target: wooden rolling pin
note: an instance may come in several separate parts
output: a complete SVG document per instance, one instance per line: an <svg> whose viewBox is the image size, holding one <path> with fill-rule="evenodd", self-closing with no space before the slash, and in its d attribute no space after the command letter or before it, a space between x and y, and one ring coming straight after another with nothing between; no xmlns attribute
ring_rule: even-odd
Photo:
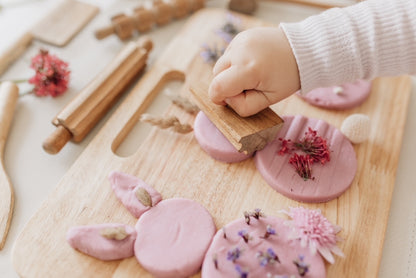
<svg viewBox="0 0 416 278"><path fill-rule="evenodd" d="M95 37L98 39L102 39L112 34L116 34L122 41L133 36L134 30L138 30L141 33L149 31L155 24L161 26L167 24L174 18L178 19L186 16L190 13L203 8L206 0L171 0L167 3L161 0L155 0L151 9L147 9L142 6L136 8L131 16L128 16L124 14L120 14L116 15L111 18L111 25L106 27L101 28L95 31Z"/></svg>
<svg viewBox="0 0 416 278"><path fill-rule="evenodd" d="M59 152L66 143L71 139L76 142L80 142L111 107L117 99L135 77L145 66L148 55L152 47L152 43L147 37L143 37L136 42L129 42L106 68L101 72L54 118L52 122L57 128L43 143L43 147L45 151L51 154L55 154Z"/></svg>
<svg viewBox="0 0 416 278"><path fill-rule="evenodd" d="M18 88L14 83L8 82L3 82L0 86L0 153L1 157L0 174L0 251L4 246L12 218L14 205L14 197L13 188L9 178L5 170L3 158L5 145L8 135L18 97Z"/></svg>

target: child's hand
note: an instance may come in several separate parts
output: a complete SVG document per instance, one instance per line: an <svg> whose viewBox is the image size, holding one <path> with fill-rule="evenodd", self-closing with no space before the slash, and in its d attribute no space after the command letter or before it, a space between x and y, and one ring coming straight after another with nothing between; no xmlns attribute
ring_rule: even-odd
<svg viewBox="0 0 416 278"><path fill-rule="evenodd" d="M286 36L280 28L270 27L261 27L247 30L238 34L229 45L224 54L217 62L213 70L214 77L209 89L209 94L212 101L217 104L223 105L227 104L237 112L240 116L247 116L252 115L277 102L287 97L300 89L299 74L295 58L293 54Z"/></svg>

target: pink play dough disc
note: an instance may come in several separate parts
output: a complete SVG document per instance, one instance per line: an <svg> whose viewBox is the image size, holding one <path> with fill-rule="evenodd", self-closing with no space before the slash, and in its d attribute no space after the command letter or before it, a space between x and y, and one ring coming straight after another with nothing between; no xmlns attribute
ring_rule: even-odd
<svg viewBox="0 0 416 278"><path fill-rule="evenodd" d="M199 112L196 117L194 124L194 131L195 137L203 150L207 153L213 158L220 161L228 163L240 162L251 157L253 155L247 155L243 153L238 152L237 150L216 127L208 118L203 112Z"/></svg>
<svg viewBox="0 0 416 278"><path fill-rule="evenodd" d="M326 272L324 262L322 258L318 253L312 254L308 247L302 247L299 240L293 239L287 239L291 232L290 228L283 223L285 220L275 217L266 217L258 220L252 219L248 226L243 219L233 221L217 232L203 262L202 273L202 278L220 277L242 277L236 268L237 264L243 271L247 271L249 277L276 277L273 275L287 275L283 277L294 277L299 278L298 270L293 261L299 259L299 256L303 256L303 262L309 266L309 270L304 277L313 278L326 278ZM269 263L263 266L260 265L261 259L258 255L258 252L266 253L269 248L277 255L280 262ZM234 263L227 253L237 248L242 251ZM268 225L276 231L277 235L270 235L267 239L261 238L264 235ZM243 230L246 230L251 238L247 244L238 233ZM213 257L217 259L217 267L216 269ZM224 229L226 234L226 238L224 238ZM269 272L271 276L267 276Z"/></svg>
<svg viewBox="0 0 416 278"><path fill-rule="evenodd" d="M321 120L308 118L300 115L295 116L283 116L284 124L282 128L278 133L276 139L270 143L262 150L257 152L254 158L256 166L263 177L269 185L282 194L292 199L303 202L325 202L333 199L341 195L351 184L355 176L357 168L357 162L355 152L349 140L336 128ZM317 131L318 135L326 139L330 150L330 161L323 165L319 162L312 164L312 175L313 179L304 180L296 173L295 169L289 162L290 154L279 155L278 152L281 147L281 142L278 138L289 139L296 141L302 138L309 127Z"/></svg>
<svg viewBox="0 0 416 278"><path fill-rule="evenodd" d="M136 225L137 237L134 247L135 255L140 264L148 271L157 277L188 277L198 272L202 264L206 252L216 230L215 225L211 216L206 209L196 202L186 199L175 198L164 200L159 203L140 217Z"/></svg>
<svg viewBox="0 0 416 278"><path fill-rule="evenodd" d="M371 82L363 80L359 80L353 83L348 83L338 86L342 88L342 92L338 94L334 93L335 86L323 88L318 88L311 91L304 95L297 94L309 103L316 106L325 108L330 109L340 110L353 108L358 106L362 104L368 97L371 91Z"/></svg>

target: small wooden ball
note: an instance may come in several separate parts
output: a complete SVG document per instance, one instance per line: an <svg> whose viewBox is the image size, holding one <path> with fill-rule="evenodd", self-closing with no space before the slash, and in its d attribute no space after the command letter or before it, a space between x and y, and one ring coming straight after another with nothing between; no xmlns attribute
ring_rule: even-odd
<svg viewBox="0 0 416 278"><path fill-rule="evenodd" d="M254 13L257 8L257 1L255 0L230 0L229 3L228 7L230 10L246 14L250 14Z"/></svg>
<svg viewBox="0 0 416 278"><path fill-rule="evenodd" d="M153 8L155 16L155 20L158 25L164 25L170 22L172 19L173 14L172 7L168 4L160 0L158 0L153 3Z"/></svg>
<svg viewBox="0 0 416 278"><path fill-rule="evenodd" d="M135 9L134 10L134 15L133 15L135 27L139 32L143 33L148 31L152 28L155 23L154 13L150 10L146 9L142 6L139 7Z"/></svg>
<svg viewBox="0 0 416 278"><path fill-rule="evenodd" d="M352 143L357 144L366 141L369 137L371 129L371 123L370 119L367 115L361 114L352 114L346 118L343 122L341 126L341 131Z"/></svg>
<svg viewBox="0 0 416 278"><path fill-rule="evenodd" d="M129 17L124 14L119 14L114 16L111 18L112 24L113 22L114 29L118 37L122 40L126 39L131 37L135 28L133 20Z"/></svg>

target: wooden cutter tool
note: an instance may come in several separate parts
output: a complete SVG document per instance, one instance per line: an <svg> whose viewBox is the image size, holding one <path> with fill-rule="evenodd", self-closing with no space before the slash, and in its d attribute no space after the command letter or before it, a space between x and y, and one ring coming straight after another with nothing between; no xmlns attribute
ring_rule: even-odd
<svg viewBox="0 0 416 278"><path fill-rule="evenodd" d="M283 120L272 110L268 108L250 117L241 117L229 107L217 105L211 102L208 95L208 84L197 83L191 86L190 90L197 105L207 116L213 123L224 135L238 151L250 154L255 151L263 149L268 143L276 138L277 133L283 125Z"/></svg>
<svg viewBox="0 0 416 278"><path fill-rule="evenodd" d="M59 152L66 143L71 139L76 142L80 142L111 107L121 94L140 72L144 69L148 55L152 47L152 43L147 37L143 37L136 42L130 42L124 47L107 67L101 72L55 117L52 122L58 128L43 142L43 147L45 151L51 154L55 154Z"/></svg>
<svg viewBox="0 0 416 278"><path fill-rule="evenodd" d="M14 197L13 188L9 178L5 170L3 159L5 145L8 135L18 97L18 87L11 82L3 82L0 86L0 157L1 161L0 168L0 251L4 246L12 218L14 205Z"/></svg>

